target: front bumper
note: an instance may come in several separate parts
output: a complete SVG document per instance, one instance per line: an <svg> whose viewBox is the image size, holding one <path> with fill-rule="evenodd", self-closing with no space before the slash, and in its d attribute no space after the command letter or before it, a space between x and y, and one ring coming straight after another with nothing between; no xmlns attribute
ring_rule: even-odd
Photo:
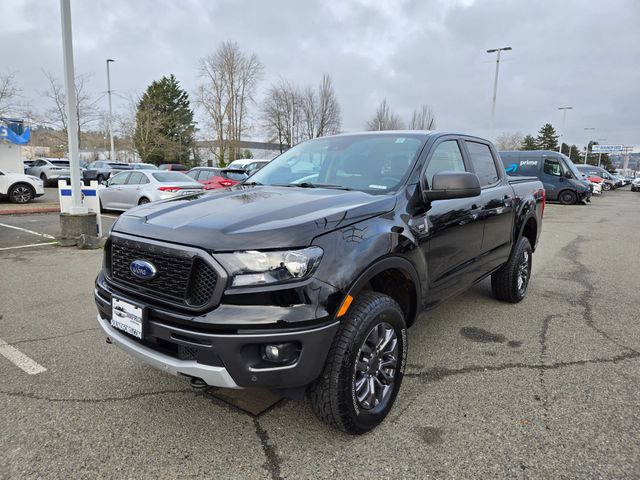
<svg viewBox="0 0 640 480"><path fill-rule="evenodd" d="M111 290L99 277L95 291L95 299L98 310L97 320L100 326L113 343L137 358L159 369L175 375L201 378L209 385L229 388L248 387L252 386L279 389L295 388L309 384L319 376L339 325L338 321L327 319L312 324L283 326L282 318L284 312L270 324L243 325L235 329L204 328L202 323L186 320L180 314L173 317L171 312ZM143 341L112 327L110 323L112 293L124 300L144 307L147 313L143 326ZM260 346L267 344L278 344L292 342L299 346L299 354L295 362L289 365L267 364L260 356ZM236 305L236 309L244 309L248 316L252 307ZM219 307L210 314L219 314Z"/></svg>

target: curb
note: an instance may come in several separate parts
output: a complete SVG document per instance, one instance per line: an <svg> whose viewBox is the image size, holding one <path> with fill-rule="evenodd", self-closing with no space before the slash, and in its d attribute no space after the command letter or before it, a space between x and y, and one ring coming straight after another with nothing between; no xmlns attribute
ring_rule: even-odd
<svg viewBox="0 0 640 480"><path fill-rule="evenodd" d="M60 211L59 207L41 207L39 208L12 209L6 210L0 210L0 215L6 215L27 214L52 213L59 213Z"/></svg>

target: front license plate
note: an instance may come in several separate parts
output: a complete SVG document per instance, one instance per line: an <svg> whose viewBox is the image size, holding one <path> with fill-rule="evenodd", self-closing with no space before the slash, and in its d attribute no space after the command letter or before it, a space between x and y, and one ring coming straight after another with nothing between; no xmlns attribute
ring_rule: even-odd
<svg viewBox="0 0 640 480"><path fill-rule="evenodd" d="M111 326L115 328L123 331L142 340L143 310L141 307L132 304L114 297L112 299L112 311Z"/></svg>

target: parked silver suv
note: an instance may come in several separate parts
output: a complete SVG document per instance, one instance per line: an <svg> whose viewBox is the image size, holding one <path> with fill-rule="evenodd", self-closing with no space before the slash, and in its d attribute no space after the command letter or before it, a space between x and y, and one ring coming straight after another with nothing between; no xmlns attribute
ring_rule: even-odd
<svg viewBox="0 0 640 480"><path fill-rule="evenodd" d="M67 179L70 175L70 166L69 161L65 159L45 158L40 158L35 161L31 167L26 170L26 174L29 175L40 178L46 186L49 183L55 182L60 179Z"/></svg>

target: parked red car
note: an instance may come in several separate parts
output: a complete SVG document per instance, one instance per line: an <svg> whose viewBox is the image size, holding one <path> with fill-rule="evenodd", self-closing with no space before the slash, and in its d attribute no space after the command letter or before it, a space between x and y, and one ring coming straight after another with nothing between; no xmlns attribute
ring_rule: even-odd
<svg viewBox="0 0 640 480"><path fill-rule="evenodd" d="M241 169L225 169L209 167L196 167L187 172L187 175L204 185L205 190L225 188L232 186L246 179L247 175L245 171Z"/></svg>

